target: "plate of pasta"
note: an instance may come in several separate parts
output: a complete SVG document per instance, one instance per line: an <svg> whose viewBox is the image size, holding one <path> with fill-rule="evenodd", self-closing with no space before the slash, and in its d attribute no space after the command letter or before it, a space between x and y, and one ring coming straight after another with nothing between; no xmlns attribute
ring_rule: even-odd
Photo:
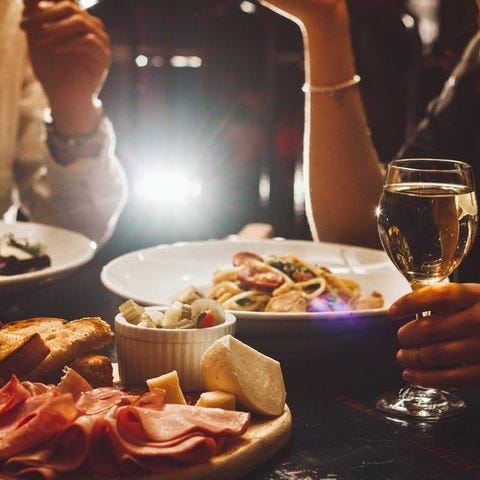
<svg viewBox="0 0 480 480"><path fill-rule="evenodd" d="M338 244L296 240L277 239L256 241L252 240L229 239L161 245L125 254L111 261L102 269L101 278L105 287L125 299L131 299L143 305L167 305L177 300L187 303L200 296L214 299L239 319L238 329L261 329L273 320L280 330L287 324L287 330L294 320L297 326L303 321L322 320L330 325L333 321L338 327L362 323L384 317L390 304L401 295L409 291L408 284L395 269L383 251Z"/></svg>

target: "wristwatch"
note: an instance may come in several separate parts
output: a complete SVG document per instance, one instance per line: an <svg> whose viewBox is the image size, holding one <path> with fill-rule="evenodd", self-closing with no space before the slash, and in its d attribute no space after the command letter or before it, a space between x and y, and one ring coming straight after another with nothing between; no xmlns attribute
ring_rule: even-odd
<svg viewBox="0 0 480 480"><path fill-rule="evenodd" d="M99 121L94 130L84 135L68 136L58 132L50 113L46 112L47 143L51 154L56 163L63 165L67 165L81 158L94 157L99 155L108 135L104 120L104 115L102 110Z"/></svg>

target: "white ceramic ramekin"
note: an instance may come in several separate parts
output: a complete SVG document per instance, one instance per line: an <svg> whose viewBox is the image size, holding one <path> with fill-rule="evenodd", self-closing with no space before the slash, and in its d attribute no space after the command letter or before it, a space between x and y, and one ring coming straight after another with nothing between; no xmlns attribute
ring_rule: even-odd
<svg viewBox="0 0 480 480"><path fill-rule="evenodd" d="M213 342L227 334L234 335L236 326L236 317L227 311L225 322L219 325L206 328L184 329L163 329L140 327L127 322L122 314L118 314L115 318L115 337L120 381L125 385L145 385L145 381L176 369L180 380L180 386L184 392L202 391L203 387L200 369L200 361L204 352ZM164 310L164 307L147 307L147 309L157 309Z"/></svg>

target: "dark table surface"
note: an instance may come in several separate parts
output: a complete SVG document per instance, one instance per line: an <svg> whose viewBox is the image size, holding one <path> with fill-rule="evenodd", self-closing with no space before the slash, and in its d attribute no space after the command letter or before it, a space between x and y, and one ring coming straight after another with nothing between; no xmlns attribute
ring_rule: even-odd
<svg viewBox="0 0 480 480"><path fill-rule="evenodd" d="M281 362L287 388L287 402L292 412L293 428L291 439L286 447L260 468L248 475L247 479L292 480L379 480L396 479L447 480L480 479L480 393L472 390L458 392L469 404L466 413L454 419L428 424L394 422L387 419L374 408L375 398L384 391L399 388L403 385L399 371L394 361L396 347L395 332L397 327L385 319L362 327L356 326L351 331L313 332L305 339L305 332L289 334L281 338L273 335L256 334L254 330L243 330L240 323L237 337ZM90 263L65 279L24 294L15 300L11 299L3 307L1 320L6 321L37 316L53 316L70 319L86 316L100 316L111 324L122 300L104 288L99 278L104 259L99 256ZM115 351L113 346L108 352L115 360Z"/></svg>

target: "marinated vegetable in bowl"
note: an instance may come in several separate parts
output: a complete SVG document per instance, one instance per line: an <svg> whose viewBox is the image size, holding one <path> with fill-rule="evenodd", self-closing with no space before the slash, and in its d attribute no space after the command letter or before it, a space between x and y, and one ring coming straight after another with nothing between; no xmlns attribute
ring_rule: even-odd
<svg viewBox="0 0 480 480"><path fill-rule="evenodd" d="M128 322L141 327L171 329L181 329L204 328L212 327L225 322L225 312L223 307L217 302L211 299L202 298L194 301L190 304L176 301L170 306L162 310L158 310L146 309L130 299L119 306L119 311Z"/></svg>

